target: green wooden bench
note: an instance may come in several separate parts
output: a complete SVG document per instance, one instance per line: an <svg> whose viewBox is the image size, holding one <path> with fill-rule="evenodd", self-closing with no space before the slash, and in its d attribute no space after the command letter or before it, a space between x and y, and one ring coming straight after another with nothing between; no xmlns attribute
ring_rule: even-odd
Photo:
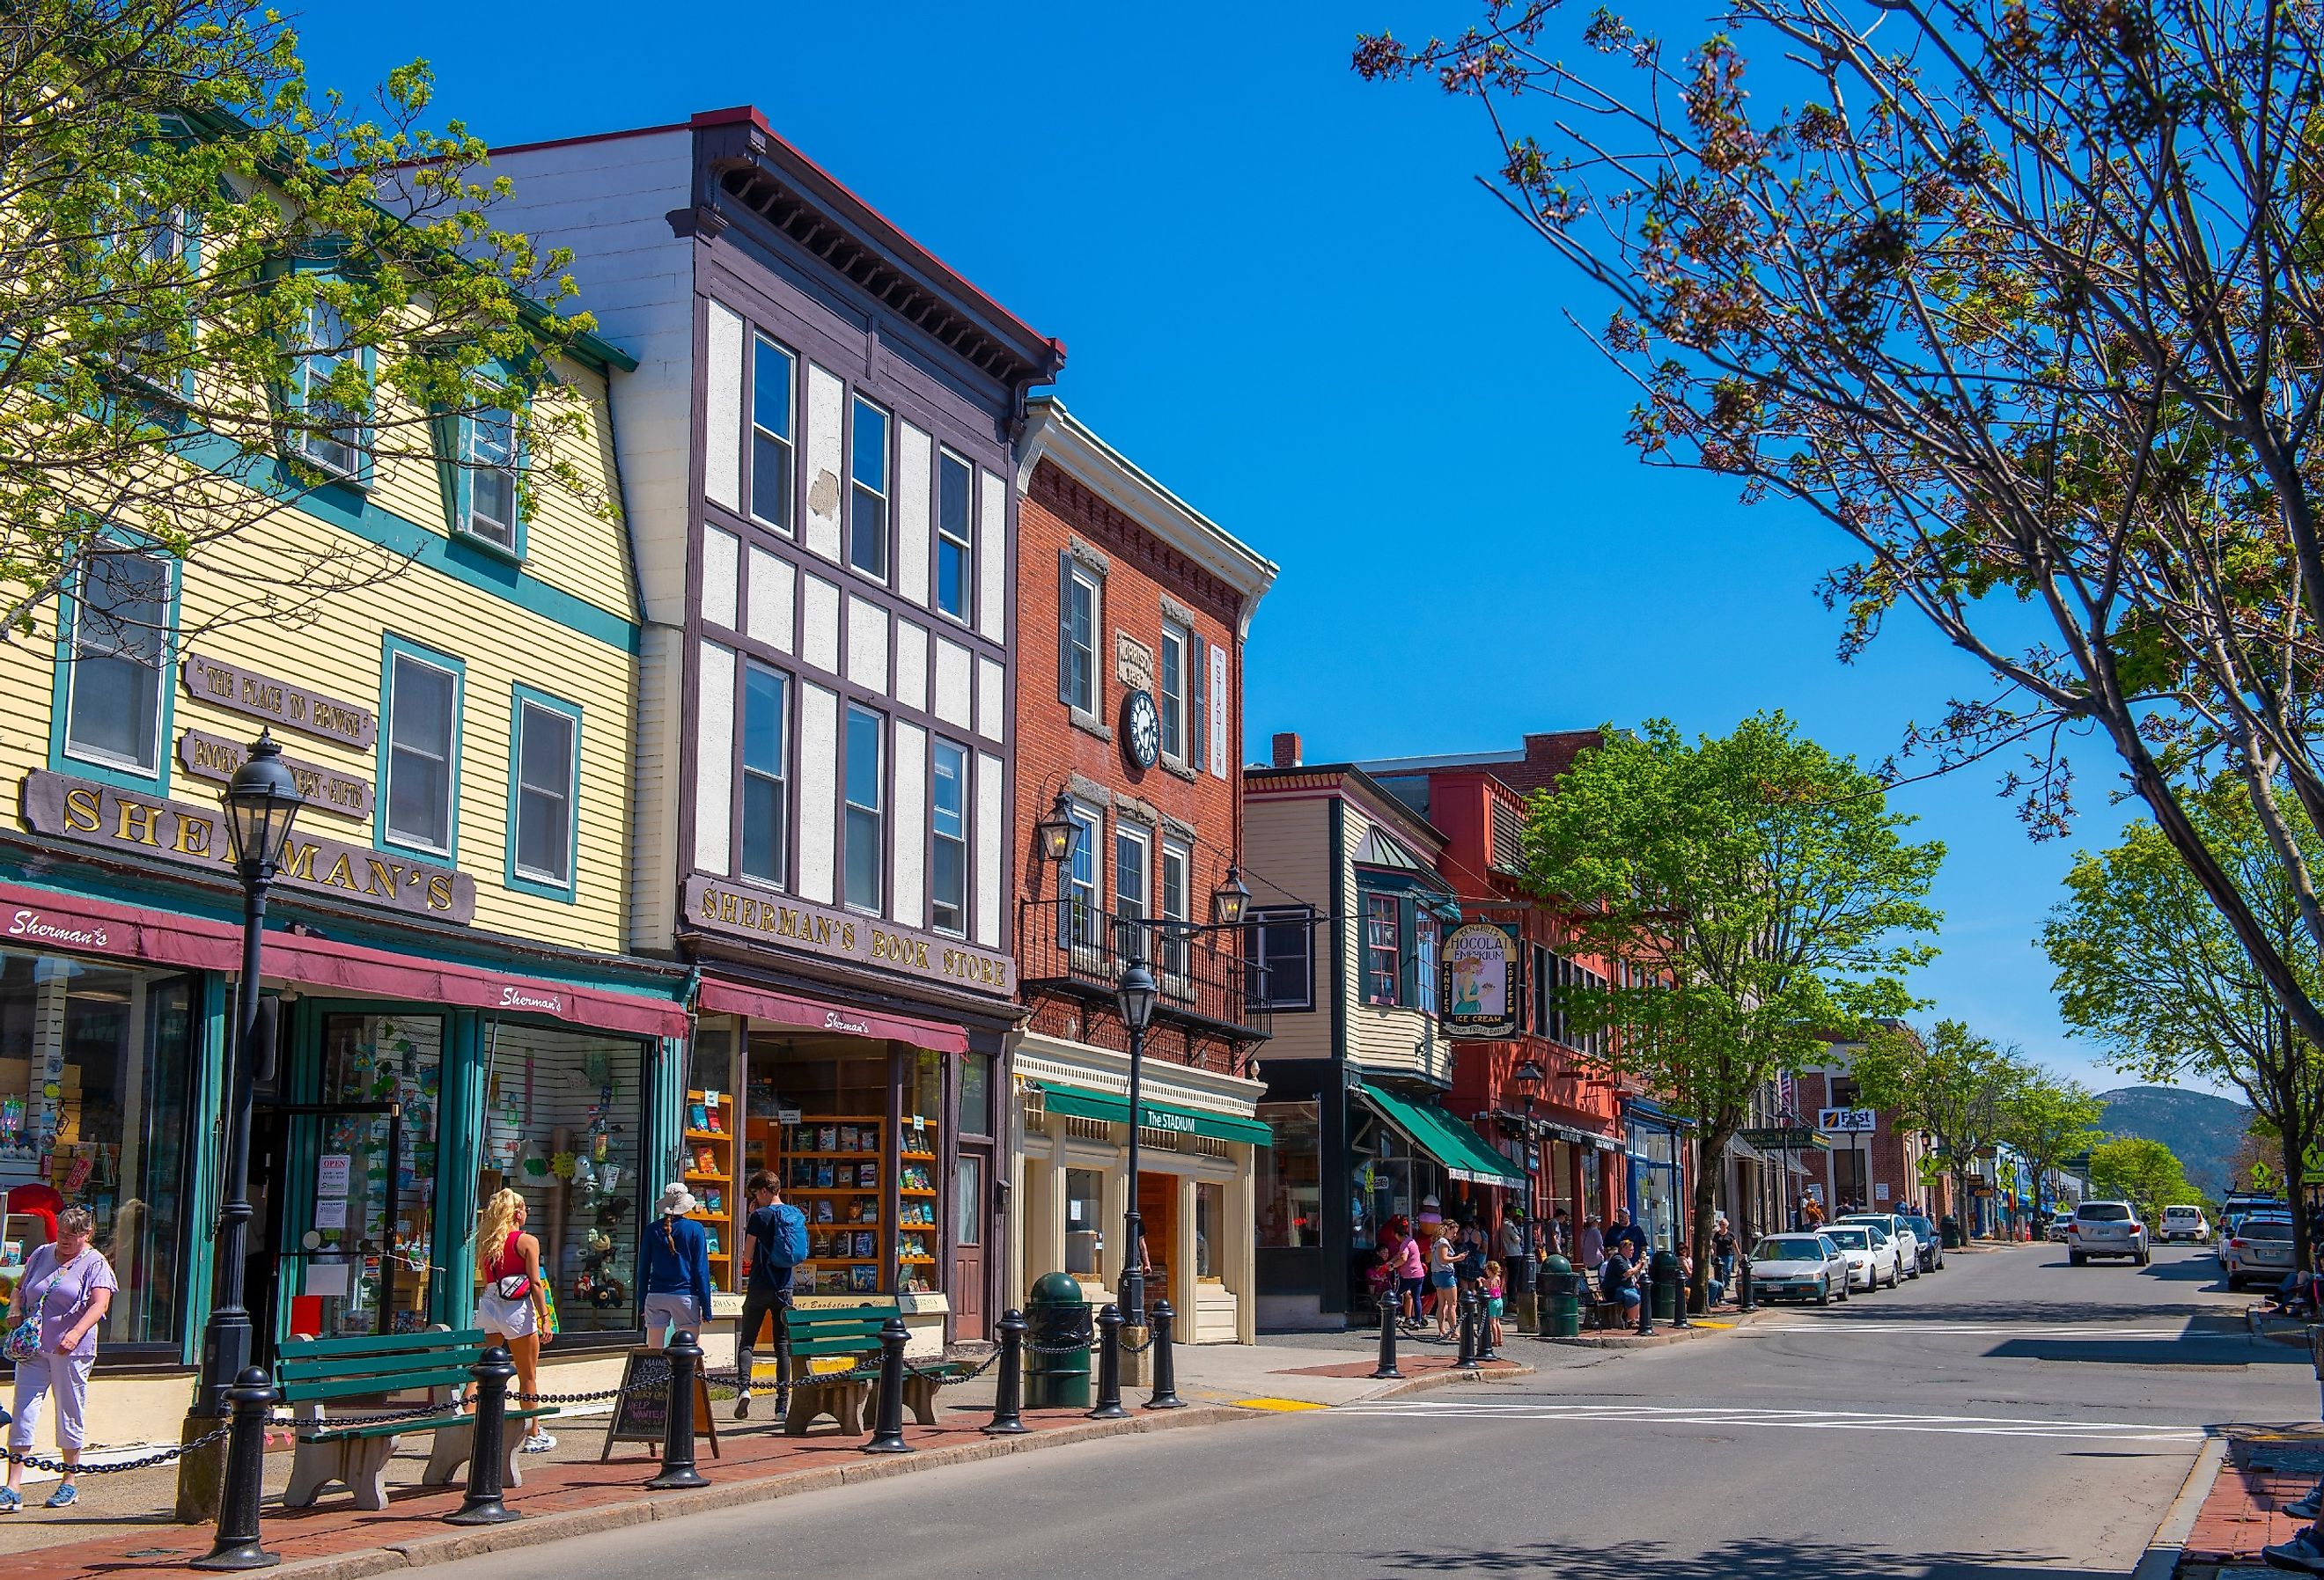
<svg viewBox="0 0 2324 1580"><path fill-rule="evenodd" d="M485 1348L484 1330L435 1330L376 1337L287 1340L282 1346L276 1379L295 1421L295 1451L284 1506L309 1507L327 1486L339 1483L353 1492L358 1510L377 1511L386 1508L385 1472L401 1436L433 1433L430 1457L422 1479L425 1485L449 1485L472 1455L475 1418L459 1401ZM518 1456L524 1436L521 1422L558 1413L554 1409L519 1409L512 1400L506 1413L504 1486L521 1485ZM334 1426L325 1411L328 1406L350 1406L350 1414L376 1414L424 1402L438 1406L441 1415L392 1422Z"/></svg>
<svg viewBox="0 0 2324 1580"><path fill-rule="evenodd" d="M863 1433L863 1410L872 1397L872 1379L849 1377L847 1373L876 1366L881 1356L881 1330L899 1309L894 1298L844 1307L788 1310L791 1368L789 1400L783 1428L787 1435L803 1435L818 1417L829 1415L844 1433ZM929 1365L915 1363L905 1375L904 1401L919 1425L935 1425L935 1395L942 1377L965 1375L969 1368L950 1363ZM752 1381L779 1374L754 1364ZM817 1361L835 1368L828 1375L818 1375L813 1368Z"/></svg>

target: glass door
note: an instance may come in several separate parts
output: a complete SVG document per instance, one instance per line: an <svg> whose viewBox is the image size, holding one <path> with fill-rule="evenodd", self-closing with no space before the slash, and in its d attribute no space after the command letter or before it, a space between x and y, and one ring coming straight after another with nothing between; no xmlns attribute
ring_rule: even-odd
<svg viewBox="0 0 2324 1580"><path fill-rule="evenodd" d="M298 1275L290 1289L290 1330L326 1336L420 1331L429 1322L443 1026L438 1016L329 1012L320 1017L320 1102L289 1110L290 1169L282 1234Z"/></svg>

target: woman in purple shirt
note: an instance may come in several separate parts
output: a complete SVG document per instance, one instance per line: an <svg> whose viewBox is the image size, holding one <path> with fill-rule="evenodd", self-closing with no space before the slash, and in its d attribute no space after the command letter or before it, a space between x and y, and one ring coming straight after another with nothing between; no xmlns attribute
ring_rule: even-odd
<svg viewBox="0 0 2324 1580"><path fill-rule="evenodd" d="M96 1334L118 1286L112 1267L89 1243L94 1223L88 1211L76 1207L58 1213L56 1243L35 1248L24 1265L7 1309L9 1327L29 1317L38 1317L41 1354L14 1362L14 1414L7 1444L18 1455L31 1451L43 1399L53 1391L57 1406L57 1438L66 1468L60 1486L45 1502L51 1509L69 1508L78 1501L73 1467L79 1463L86 1436L84 1421L88 1378L97 1349ZM13 1457L7 1465L5 1490L0 1490L0 1514L20 1510L23 1464Z"/></svg>

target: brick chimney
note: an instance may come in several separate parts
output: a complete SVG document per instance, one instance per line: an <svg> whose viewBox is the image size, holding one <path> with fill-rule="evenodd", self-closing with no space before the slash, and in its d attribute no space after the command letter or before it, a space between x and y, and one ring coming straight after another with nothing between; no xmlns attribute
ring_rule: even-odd
<svg viewBox="0 0 2324 1580"><path fill-rule="evenodd" d="M1300 766L1303 761L1301 737L1296 733L1277 733L1272 738L1272 765L1277 768L1287 768Z"/></svg>

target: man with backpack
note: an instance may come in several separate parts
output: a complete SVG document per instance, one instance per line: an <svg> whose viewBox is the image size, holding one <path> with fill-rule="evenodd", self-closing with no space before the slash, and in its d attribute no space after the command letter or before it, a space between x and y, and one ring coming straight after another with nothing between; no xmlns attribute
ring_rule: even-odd
<svg viewBox="0 0 2324 1580"><path fill-rule="evenodd" d="M761 1325L771 1317L777 1350L777 1415L786 1410L791 1360L786 1313L790 1301L793 1268L807 1257L808 1237L804 1213L782 1201L776 1174L762 1169L752 1174L745 1186L750 1212L743 1235L743 1254L750 1270L743 1307L736 1332L736 1418L747 1418L750 1409L754 1344Z"/></svg>

